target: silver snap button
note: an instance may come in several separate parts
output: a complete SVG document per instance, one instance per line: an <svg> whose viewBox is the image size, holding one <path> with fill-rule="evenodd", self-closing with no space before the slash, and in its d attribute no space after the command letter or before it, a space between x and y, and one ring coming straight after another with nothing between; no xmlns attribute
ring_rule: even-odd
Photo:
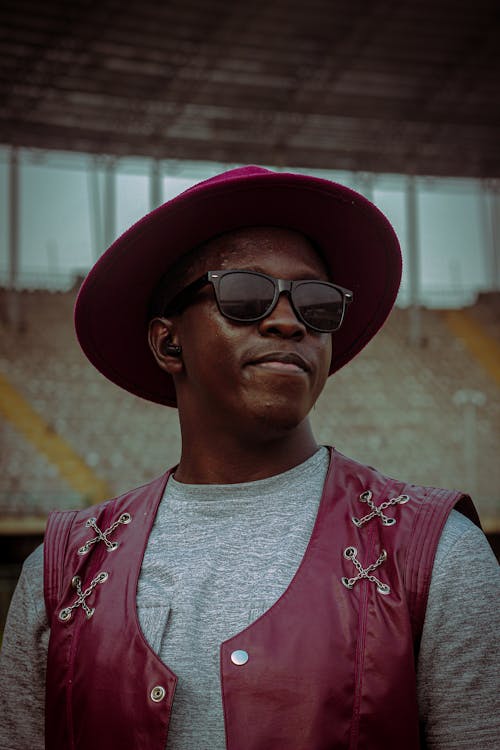
<svg viewBox="0 0 500 750"><path fill-rule="evenodd" d="M242 666L248 662L249 657L248 653L244 650L236 650L231 653L231 661L236 665Z"/></svg>
<svg viewBox="0 0 500 750"><path fill-rule="evenodd" d="M150 697L153 702L159 702L164 699L166 695L166 691L164 687L160 686L156 686L151 690Z"/></svg>

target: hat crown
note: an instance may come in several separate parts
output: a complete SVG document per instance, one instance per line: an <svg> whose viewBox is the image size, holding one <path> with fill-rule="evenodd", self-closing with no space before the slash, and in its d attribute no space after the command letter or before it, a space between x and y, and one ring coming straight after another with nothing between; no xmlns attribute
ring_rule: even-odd
<svg viewBox="0 0 500 750"><path fill-rule="evenodd" d="M272 171L255 165L246 165L248 166L239 167L231 169L216 175L194 185L184 191L183 194L198 190L211 184L225 183L226 182L234 179L245 178L262 175L266 175L275 174Z"/></svg>

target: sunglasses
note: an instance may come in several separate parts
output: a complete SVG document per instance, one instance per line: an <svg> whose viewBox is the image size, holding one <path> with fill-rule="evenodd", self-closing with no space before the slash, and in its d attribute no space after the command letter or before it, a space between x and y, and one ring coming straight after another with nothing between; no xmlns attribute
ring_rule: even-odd
<svg viewBox="0 0 500 750"><path fill-rule="evenodd" d="M187 286L169 302L163 312L165 316L182 310L189 302L195 293L208 284L212 284L220 313L225 317L236 322L251 323L261 320L270 314L275 307L282 293L286 293L296 315L308 328L318 332L330 333L339 329L342 323L346 308L353 300L353 293L345 288L321 280L282 280L259 272L246 270L221 270L208 272Z"/></svg>

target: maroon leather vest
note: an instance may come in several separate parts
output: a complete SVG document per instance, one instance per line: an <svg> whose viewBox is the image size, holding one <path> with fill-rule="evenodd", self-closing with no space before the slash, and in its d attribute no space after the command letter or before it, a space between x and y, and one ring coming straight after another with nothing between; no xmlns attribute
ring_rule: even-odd
<svg viewBox="0 0 500 750"><path fill-rule="evenodd" d="M434 556L442 528L452 507L459 504L470 518L479 523L470 499L460 493L405 485L332 451L330 466L312 535L300 566L284 594L260 618L220 646L220 668L227 750L378 750L415 750L422 746L419 732L415 672L415 657L422 628ZM94 508L50 515L45 544L45 594L51 629L47 673L46 712L46 746L47 750L124 748L164 750L177 678L152 650L141 633L136 610L137 581L149 534L170 472L151 483ZM237 659L236 651L245 651L249 659Z"/></svg>

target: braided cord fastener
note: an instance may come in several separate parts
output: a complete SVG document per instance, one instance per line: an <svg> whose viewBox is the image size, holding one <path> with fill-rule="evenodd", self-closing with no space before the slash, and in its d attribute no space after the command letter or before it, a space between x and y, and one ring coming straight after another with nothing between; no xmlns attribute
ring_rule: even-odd
<svg viewBox="0 0 500 750"><path fill-rule="evenodd" d="M114 551L119 546L119 542L113 542L109 541L108 536L114 532L118 527L120 525L130 523L132 519L130 513L122 513L118 519L105 530L101 531L97 525L95 517L89 518L84 525L88 528L92 528L97 535L85 542L78 550L78 555L83 555L87 554L92 546L93 545L102 541L105 545L108 552Z"/></svg>
<svg viewBox="0 0 500 750"><path fill-rule="evenodd" d="M377 507L372 500L372 493L369 489L360 494L359 499L361 502L365 503L370 507L371 511L370 513L360 518L353 516L351 520L359 528L377 516L384 526L392 526L397 523L397 519L387 516L382 512L388 508L388 507L407 503L410 499L409 495L403 494L383 502Z"/></svg>
<svg viewBox="0 0 500 750"><path fill-rule="evenodd" d="M351 590L359 580L365 579L375 584L378 592L385 595L389 594L391 590L389 585L382 582L375 576L370 574L375 570L387 559L387 552L383 550L375 562L364 568L357 557L357 549L351 545L345 549L343 554L345 558L351 560L359 573L352 578L342 577L341 580L344 586Z"/></svg>
<svg viewBox="0 0 500 750"><path fill-rule="evenodd" d="M63 621L67 621L71 618L73 610L81 606L85 612L88 620L94 613L96 608L89 608L86 602L86 600L98 584L102 584L108 579L109 575L106 571L101 571L91 582L84 592L82 589L81 580L80 576L74 576L72 580L72 585L77 591L78 597L72 605L63 609L59 613L59 619Z"/></svg>

